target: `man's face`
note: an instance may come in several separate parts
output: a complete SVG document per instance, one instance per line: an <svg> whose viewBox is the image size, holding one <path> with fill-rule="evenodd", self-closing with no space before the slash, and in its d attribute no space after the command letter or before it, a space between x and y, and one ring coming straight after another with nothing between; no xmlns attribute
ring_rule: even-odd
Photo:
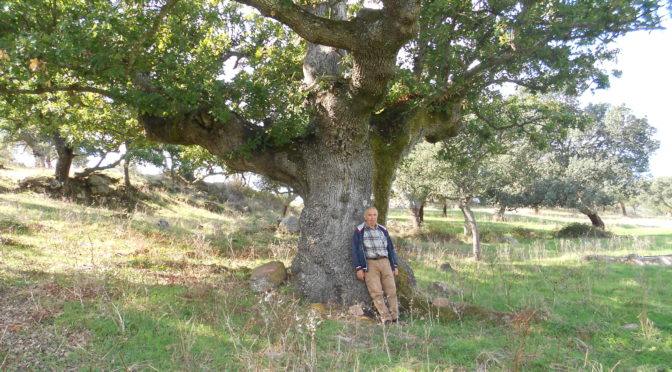
<svg viewBox="0 0 672 372"><path fill-rule="evenodd" d="M365 211L364 218L367 225L371 227L375 227L377 223L378 213L376 209L370 208Z"/></svg>

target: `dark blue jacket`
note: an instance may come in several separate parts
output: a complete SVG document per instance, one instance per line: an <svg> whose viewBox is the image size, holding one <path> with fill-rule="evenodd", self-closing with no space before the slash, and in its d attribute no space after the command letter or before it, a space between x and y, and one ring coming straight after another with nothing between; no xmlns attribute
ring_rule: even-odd
<svg viewBox="0 0 672 372"><path fill-rule="evenodd" d="M352 241L352 256L356 271L361 270L368 271L368 267L364 250L363 240L364 228L367 223L363 223L356 227ZM386 228L378 223L377 227L381 229L387 239L387 250L390 263L393 270L397 267L397 259L390 236Z"/></svg>

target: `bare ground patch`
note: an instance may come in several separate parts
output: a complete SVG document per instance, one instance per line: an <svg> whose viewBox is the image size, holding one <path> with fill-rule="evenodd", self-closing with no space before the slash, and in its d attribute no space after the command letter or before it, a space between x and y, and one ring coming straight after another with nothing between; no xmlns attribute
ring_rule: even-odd
<svg viewBox="0 0 672 372"><path fill-rule="evenodd" d="M55 368L59 370L79 370L82 366L82 361L70 357L76 350L85 350L91 337L88 331L70 329L54 325L52 320L61 315L64 301L85 298L93 294L84 289L78 293L74 290L61 287L58 283L50 282L24 287L14 287L3 289L0 293L0 370L51 370Z"/></svg>

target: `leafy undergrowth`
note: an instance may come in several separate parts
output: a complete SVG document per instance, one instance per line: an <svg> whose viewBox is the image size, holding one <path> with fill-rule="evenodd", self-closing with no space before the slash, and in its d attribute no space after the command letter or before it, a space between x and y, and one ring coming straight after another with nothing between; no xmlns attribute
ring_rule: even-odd
<svg viewBox="0 0 672 372"><path fill-rule="evenodd" d="M486 223L482 228L495 234L521 235L519 244L484 244L484 260L478 263L469 258L470 246L462 241L459 216L447 219L428 211L428 231L411 233L406 213L394 211L390 227L398 239L398 253L411 262L422 290L439 280L455 290L449 294L431 293L516 314L510 322L501 324L466 319L448 325L406 314L406 326L384 328L352 316L339 306L320 306L303 302L288 285L269 295L251 293L246 282L248 269L268 260L292 261L297 237L275 231L277 213L228 209L215 213L196 207L180 194L156 190L145 208L124 214L95 207L82 206L29 193L0 194L0 370L328 370L452 370L539 371L666 370L672 357L672 310L669 268L653 266L642 267L583 261L583 255L604 252L615 255L634 253L641 255L672 253L672 234L664 232L655 236L616 236L610 239L549 239L562 223L529 217L513 218L507 223ZM454 271L442 271L441 264L449 262Z"/></svg>

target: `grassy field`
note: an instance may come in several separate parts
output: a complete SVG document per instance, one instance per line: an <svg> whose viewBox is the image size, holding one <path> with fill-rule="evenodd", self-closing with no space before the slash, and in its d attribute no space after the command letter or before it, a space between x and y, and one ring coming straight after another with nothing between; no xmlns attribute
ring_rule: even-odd
<svg viewBox="0 0 672 372"><path fill-rule="evenodd" d="M422 291L437 280L455 289L449 298L516 314L510 322L500 323L468 319L446 324L409 315L405 326L385 328L353 316L339 306L310 304L295 296L290 285L267 295L254 294L247 286L248 268L270 260L292 261L297 237L274 230L278 215L263 210L212 212L193 206L184 194L155 191L142 207L129 214L56 200L34 193L0 193L0 370L110 370L135 371L238 370L354 371L672 371L672 268L657 266L636 266L583 260L585 254L638 255L672 254L672 228L669 220L604 217L609 230L617 234L612 239L552 239L553 231L570 222L584 222L582 217L558 211L509 215L507 223L491 222L489 210L476 210L485 241L483 261L469 259L470 244L462 242L462 217L454 211L445 219L435 210L426 211L426 228L421 232L411 231L409 214L402 210L392 212L389 226L396 239L399 254L411 263ZM519 238L518 244L490 243L503 233ZM455 271L441 271L440 264L449 262ZM0 178L3 187L14 187L8 178Z"/></svg>

